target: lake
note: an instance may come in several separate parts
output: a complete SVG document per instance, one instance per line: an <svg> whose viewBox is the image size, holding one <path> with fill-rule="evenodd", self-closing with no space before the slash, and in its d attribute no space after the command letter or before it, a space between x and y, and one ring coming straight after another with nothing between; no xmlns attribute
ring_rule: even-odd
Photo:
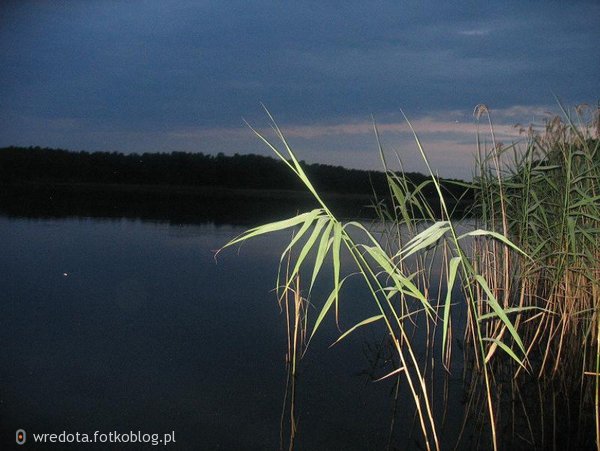
<svg viewBox="0 0 600 451"><path fill-rule="evenodd" d="M34 433L125 433L131 431L152 434L174 433L176 443L171 449L272 449L287 448L289 439L289 402L284 409L286 386L286 324L273 291L280 253L291 235L285 233L259 238L235 249L225 250L215 262L214 251L246 228L232 225L196 224L121 218L29 218L0 216L0 430L5 448L13 450L16 429L27 431L30 448ZM381 326L365 327L330 349L340 333L331 319L325 321L299 365L295 407L298 428L295 449L421 449L421 436L410 398L402 391L395 397L395 378L372 382L386 374L386 353ZM443 449L453 448L460 436L460 449L489 448L491 442L481 421L468 420L463 431L468 394L465 387L462 360L456 357L451 377L441 379L434 392ZM350 280L343 293L340 328L344 330L375 312L359 280ZM314 302L322 303L328 292L326 282L313 293ZM86 449L86 445L60 445L54 449ZM105 446L101 449L127 449L126 445ZM325 271L322 278L329 280L332 274Z"/></svg>

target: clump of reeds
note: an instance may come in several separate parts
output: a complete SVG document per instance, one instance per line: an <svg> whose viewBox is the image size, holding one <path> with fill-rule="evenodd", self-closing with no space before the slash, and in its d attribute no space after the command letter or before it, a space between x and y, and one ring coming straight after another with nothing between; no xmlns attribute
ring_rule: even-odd
<svg viewBox="0 0 600 451"><path fill-rule="evenodd" d="M521 311L516 315L515 325L526 346L527 360L539 378L562 378L581 383L584 392L593 393L594 400L585 404L595 407L597 444L600 448L600 420L598 416L598 392L600 388L600 222L600 141L598 137L598 112L582 106L572 112L563 110L564 118L555 117L548 121L542 133L529 128L525 149L515 145L504 146L495 142L487 149L479 148L479 175L474 181L478 199L477 207L484 227L510 238L529 258L498 248L497 243L486 241L477 243L477 265L483 273L491 290L502 302L504 308L520 307ZM490 325L498 334L502 333L503 325ZM477 113L489 118L489 113L482 108Z"/></svg>

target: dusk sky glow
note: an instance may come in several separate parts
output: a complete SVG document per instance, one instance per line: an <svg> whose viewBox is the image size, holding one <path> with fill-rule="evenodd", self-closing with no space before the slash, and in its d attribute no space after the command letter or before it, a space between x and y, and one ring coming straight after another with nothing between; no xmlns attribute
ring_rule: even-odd
<svg viewBox="0 0 600 451"><path fill-rule="evenodd" d="M514 124L542 123L547 112L559 113L554 94L568 107L585 102L595 106L600 96L600 1L463 2L267 1L208 2L188 0L108 1L2 1L0 15L0 146L16 145L127 152L185 151L270 154L243 122L243 118L261 131L269 125L260 103L267 105L302 160L359 168L380 169L370 115L379 123L385 147L400 154L407 170L424 170L400 110L408 116L428 151L434 168L443 176L471 178L476 126L472 108L481 103L489 105L499 138L506 143L518 136Z"/></svg>

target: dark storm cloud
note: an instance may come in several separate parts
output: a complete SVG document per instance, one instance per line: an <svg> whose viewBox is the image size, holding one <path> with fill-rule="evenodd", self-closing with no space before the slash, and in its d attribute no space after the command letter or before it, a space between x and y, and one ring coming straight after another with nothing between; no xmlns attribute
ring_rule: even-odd
<svg viewBox="0 0 600 451"><path fill-rule="evenodd" d="M105 1L67 2L3 1L0 19L0 140L2 144L38 121L53 121L95 131L166 132L185 127L229 127L239 125L241 115L251 119L263 115L257 103L265 102L283 123L335 123L368 117L370 113L385 118L403 108L415 116L467 109L482 101L499 108L553 104L553 92L568 102L594 101L599 89L600 53L597 46L600 5L596 2L403 2L325 1L303 2L258 1L208 2L159 0L132 2ZM125 145L113 143L115 147L128 151Z"/></svg>

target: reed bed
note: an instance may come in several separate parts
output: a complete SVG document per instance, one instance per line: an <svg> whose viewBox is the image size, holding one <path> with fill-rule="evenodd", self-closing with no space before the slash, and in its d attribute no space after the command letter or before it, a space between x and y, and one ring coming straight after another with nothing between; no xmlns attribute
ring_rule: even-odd
<svg viewBox="0 0 600 451"><path fill-rule="evenodd" d="M299 329L306 335L306 347L329 314L337 320L347 278L361 277L378 312L340 333L339 341L363 326L382 326L396 357L384 378L395 376L412 398L424 448L440 450L440 418L434 416L432 376L436 360L449 369L453 353L451 337L465 337L481 389L490 444L497 450L498 442L494 368L511 361L511 377L534 373L541 377L574 377L583 384L595 383L595 402L597 408L600 366L600 339L598 318L600 205L598 140L591 139L590 129L579 114L577 123L565 112L566 121L552 120L543 134L529 133L524 151L517 145L504 146L494 141L490 114L482 105L476 109L477 119L488 118L493 144L487 148L478 141L478 173L472 184L463 184L465 190L474 190L478 198L474 210L480 223L474 229L462 231L448 206L447 194L430 164L418 136L413 130L416 149L429 171L430 178L417 186L400 171L390 170L387 155L380 143L376 125L374 131L389 187L388 201L376 198L374 204L384 230L381 234L356 221L342 221L333 214L314 187L276 123L268 112L278 145L254 129L255 134L291 169L317 201L320 208L249 230L226 244L226 248L260 235L285 230L295 231L282 253L277 284L280 300L289 292L300 298L299 278L301 273L306 302L288 317L292 374L296 371L298 349L306 348L295 344ZM331 265L333 288L326 299L313 299L311 293L324 265ZM466 325L462 331L453 326L453 312L457 304L466 304ZM414 333L426 334L427 358L418 360ZM346 275L342 273L342 258L354 266ZM424 193L433 188L438 197L432 203ZM436 264L440 275L437 286L431 274ZM572 357L583 351L582 361ZM312 315L306 305L317 307Z"/></svg>
<svg viewBox="0 0 600 451"><path fill-rule="evenodd" d="M599 332L600 272L600 142L598 138L598 112L584 105L569 111L563 109L563 116L550 118L541 132L528 128L525 146L508 145L492 142L488 150L479 145L478 160L479 173L474 182L478 198L476 207L483 227L503 234L527 254L528 258L499 249L496 243L478 241L476 250L477 264L484 274L492 291L502 302L505 309L517 307L522 310L515 315L514 323L526 346L526 360L531 371L540 379L560 379L570 386L579 383L584 398L581 403L595 415L597 448L600 435L598 408L600 342ZM492 122L485 108L480 108L476 114ZM502 325L489 324L491 328L502 334ZM518 378L523 368L514 371L514 377Z"/></svg>

